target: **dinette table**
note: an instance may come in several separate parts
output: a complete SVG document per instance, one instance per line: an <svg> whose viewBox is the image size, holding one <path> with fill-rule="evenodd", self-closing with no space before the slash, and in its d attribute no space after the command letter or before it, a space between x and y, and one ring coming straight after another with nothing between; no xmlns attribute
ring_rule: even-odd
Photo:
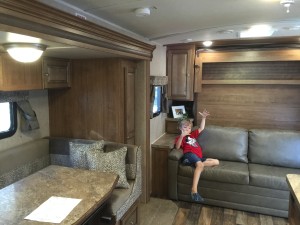
<svg viewBox="0 0 300 225"><path fill-rule="evenodd" d="M58 224L62 225L77 224L89 224L89 222L102 207L110 196L115 187L118 180L118 175L112 173L72 168L54 165L51 165L0 190L0 224L11 225L37 225ZM65 218L61 223L55 223L41 222L25 219L25 218L43 203L53 196L81 200Z"/></svg>

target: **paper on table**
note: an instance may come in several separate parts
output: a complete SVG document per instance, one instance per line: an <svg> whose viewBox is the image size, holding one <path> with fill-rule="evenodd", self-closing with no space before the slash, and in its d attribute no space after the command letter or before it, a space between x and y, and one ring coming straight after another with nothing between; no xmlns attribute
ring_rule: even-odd
<svg viewBox="0 0 300 225"><path fill-rule="evenodd" d="M81 199L58 197L52 196L46 201L25 218L25 219L43 222L57 223L61 223L73 209L81 200Z"/></svg>

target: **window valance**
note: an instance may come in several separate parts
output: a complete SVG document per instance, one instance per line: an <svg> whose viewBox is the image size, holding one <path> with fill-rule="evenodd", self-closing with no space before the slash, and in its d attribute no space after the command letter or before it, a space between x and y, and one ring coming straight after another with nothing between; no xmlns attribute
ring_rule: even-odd
<svg viewBox="0 0 300 225"><path fill-rule="evenodd" d="M167 85L168 83L168 77L166 76L150 76L150 84L153 85Z"/></svg>

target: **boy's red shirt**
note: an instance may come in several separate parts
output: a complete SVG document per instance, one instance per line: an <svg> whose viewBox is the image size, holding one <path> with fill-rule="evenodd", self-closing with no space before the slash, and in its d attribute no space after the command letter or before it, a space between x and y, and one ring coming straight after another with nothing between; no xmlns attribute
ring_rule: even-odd
<svg viewBox="0 0 300 225"><path fill-rule="evenodd" d="M190 152L194 153L195 154L200 158L202 158L203 157L202 150L201 146L199 144L196 140L200 133L198 129L192 131L189 135L185 136L182 140L181 146L180 146L183 150L183 152L184 154ZM175 146L177 142L180 136L179 136L175 138Z"/></svg>

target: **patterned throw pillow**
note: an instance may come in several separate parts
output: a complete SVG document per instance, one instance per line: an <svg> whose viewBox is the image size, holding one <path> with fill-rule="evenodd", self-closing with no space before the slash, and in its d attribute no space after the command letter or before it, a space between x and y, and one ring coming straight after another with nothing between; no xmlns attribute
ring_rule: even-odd
<svg viewBox="0 0 300 225"><path fill-rule="evenodd" d="M115 173L119 175L119 179L117 184L116 187L123 188L129 188L129 184L126 177L125 162L125 160L127 152L127 147L123 147L118 150L113 151L109 152L102 152L95 150L88 151L86 152L89 169L96 170L104 172L111 172Z"/></svg>
<svg viewBox="0 0 300 225"><path fill-rule="evenodd" d="M88 165L86 156L86 152L92 150L102 151L103 152L104 145L104 141L102 140L91 144L83 143L70 142L69 144L70 154L70 159L72 167L77 168L84 169L88 169Z"/></svg>

